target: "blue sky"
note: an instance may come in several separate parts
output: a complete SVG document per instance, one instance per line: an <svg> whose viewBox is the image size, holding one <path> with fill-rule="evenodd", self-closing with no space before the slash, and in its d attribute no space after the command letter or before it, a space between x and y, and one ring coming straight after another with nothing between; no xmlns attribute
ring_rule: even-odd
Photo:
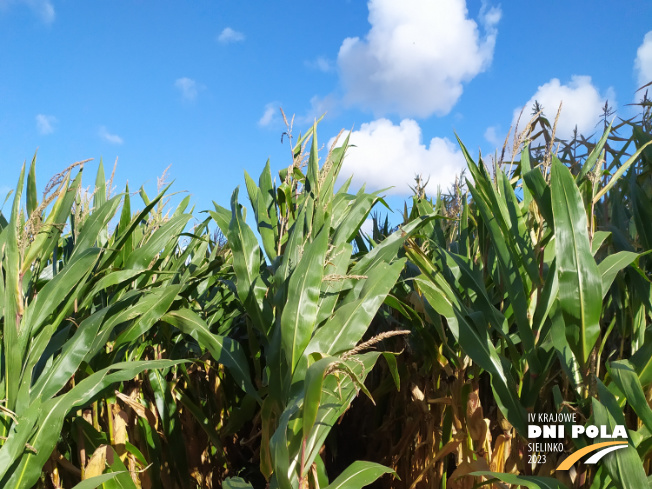
<svg viewBox="0 0 652 489"><path fill-rule="evenodd" d="M85 170L85 184L92 184L100 157L109 171L117 157L116 190L121 191L128 180L132 191L143 185L153 194L157 178L167 166L176 191L190 191L198 210L210 208L212 199L227 207L233 187L243 184L244 169L256 178L269 157L275 171L290 164L288 143L280 144L285 128L277 108L295 116L294 135L306 129L315 117L328 110L317 134L324 145L343 128L355 130L344 171L375 190L393 185L391 202L399 202L417 172L430 177L430 190L448 186L464 164L455 140L456 131L473 154L493 152L502 142L519 109L537 98L552 119L560 99L565 103L559 128L562 136L577 124L584 134L593 134L601 106L607 98L622 118L630 115L635 89L652 80L652 3L648 0L609 1L483 2L476 0L392 0L307 2L161 1L0 0L0 194L14 187L21 166L38 148L37 173L41 189L52 175L78 160L93 158Z"/></svg>

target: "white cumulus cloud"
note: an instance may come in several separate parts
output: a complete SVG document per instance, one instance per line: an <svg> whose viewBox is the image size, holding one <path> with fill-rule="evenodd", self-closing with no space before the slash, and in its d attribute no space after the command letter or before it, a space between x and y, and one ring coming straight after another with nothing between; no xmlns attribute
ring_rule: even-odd
<svg viewBox="0 0 652 489"><path fill-rule="evenodd" d="M183 77L176 80L174 86L179 90L181 94L183 99L189 101L194 101L197 97L200 87L195 80L185 77Z"/></svg>
<svg viewBox="0 0 652 489"><path fill-rule="evenodd" d="M219 43L226 44L240 42L245 41L245 35L241 32L235 30L230 27L225 27L219 35L217 39Z"/></svg>
<svg viewBox="0 0 652 489"><path fill-rule="evenodd" d="M406 0L399 2L395 0L369 0L368 5L371 28L363 40L357 37L345 39L340 48L337 60L342 83L346 92L345 101L372 111L376 114L396 113L402 116L428 117L433 114L442 115L448 114L463 92L463 83L469 81L489 66L492 60L501 12L498 7L488 7L484 2L478 20L482 26L482 33L477 22L469 17L465 0Z"/></svg>
<svg viewBox="0 0 652 489"><path fill-rule="evenodd" d="M602 129L596 126L600 119L604 105L608 101L610 106L616 106L614 90L609 88L603 96L593 84L590 76L582 76L574 75L568 84L562 84L559 79L554 78L539 87L534 95L525 103L519 126L519 130L523 129L531 116L533 102L538 101L551 124L553 124L560 104L562 102L562 108L556 131L556 136L563 139L571 139L576 125L579 133L588 136ZM514 110L512 125L515 124L522 107Z"/></svg>
<svg viewBox="0 0 652 489"><path fill-rule="evenodd" d="M387 193L398 195L411 194L410 186L414 186L414 179L417 174L421 175L425 180L430 179L428 188L431 193L439 186L444 190L454 182L455 178L465 167L465 160L460 150L447 138L432 138L427 147L422 141L422 131L417 122L411 119L403 119L398 126L386 119L382 118L362 125L360 129L352 132L349 143L355 146L347 150L340 176L340 183L352 175L354 185L359 186L366 182L369 191L394 186ZM332 138L327 147L334 143Z"/></svg>
<svg viewBox="0 0 652 489"><path fill-rule="evenodd" d="M652 81L652 30L645 35L642 45L637 50L637 54L635 62L635 70L637 77L638 85L642 86Z"/></svg>
<svg viewBox="0 0 652 489"><path fill-rule="evenodd" d="M45 135L50 134L54 132L54 126L57 121L56 117L51 115L39 114L35 118L37 128L40 134Z"/></svg>
<svg viewBox="0 0 652 489"><path fill-rule="evenodd" d="M119 145L124 143L123 138L116 134L110 133L105 126L101 126L97 134L104 140L112 144Z"/></svg>

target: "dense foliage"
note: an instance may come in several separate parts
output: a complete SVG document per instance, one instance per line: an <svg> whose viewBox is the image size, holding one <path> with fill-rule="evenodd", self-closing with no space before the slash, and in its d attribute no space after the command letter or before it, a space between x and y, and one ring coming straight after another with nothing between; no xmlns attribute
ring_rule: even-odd
<svg viewBox="0 0 652 489"><path fill-rule="evenodd" d="M245 174L246 189L253 215L247 219L236 188L228 210L216 204L199 223L187 198L166 214L167 185L151 200L144 190L114 195L101 163L92 189L82 186L83 163L76 164L51 180L39 201L34 161L23 170L6 212L0 215L0 486L8 488L154 488L267 487L278 488L440 487L473 488L484 482L492 486L647 488L652 460L652 287L652 132L649 101L644 100L640 117L607 128L597 144L579 136L570 141L558 141L548 120L539 111L515 140L511 157L496 157L491 165L473 159L462 145L470 178L460 179L450 192L429 199L420 177L396 229L375 214L371 236L360 230L377 204L385 204L379 192L349 192L349 182L335 188L348 142L320 156L315 126L292 147L292 164L273 179L268 162L257 182ZM631 445L594 465L577 464L570 472L554 471L563 457L594 440L579 438L568 441L565 453L549 454L545 463L528 463L526 414L534 412L573 412L583 424L626 425Z"/></svg>

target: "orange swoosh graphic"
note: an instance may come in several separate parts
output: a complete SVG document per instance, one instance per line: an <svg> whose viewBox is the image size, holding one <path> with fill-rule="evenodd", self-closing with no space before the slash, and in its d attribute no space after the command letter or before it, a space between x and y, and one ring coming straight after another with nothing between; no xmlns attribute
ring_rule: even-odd
<svg viewBox="0 0 652 489"><path fill-rule="evenodd" d="M629 444L625 441L613 441L611 442L603 442L587 446L575 452L567 458L558 466L556 470L569 470L575 462L576 462L585 455L598 450L605 447L616 445L625 445Z"/></svg>

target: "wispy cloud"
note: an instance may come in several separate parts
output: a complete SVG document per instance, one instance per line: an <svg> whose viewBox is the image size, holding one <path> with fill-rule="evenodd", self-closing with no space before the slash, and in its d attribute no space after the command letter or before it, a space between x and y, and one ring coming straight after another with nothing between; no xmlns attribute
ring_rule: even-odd
<svg viewBox="0 0 652 489"><path fill-rule="evenodd" d="M182 77L175 81L175 87L180 91L182 96L184 100L190 101L194 101L197 97L198 94L201 87L196 81L190 78L186 77Z"/></svg>
<svg viewBox="0 0 652 489"><path fill-rule="evenodd" d="M652 81L652 30L646 34L642 43L637 50L637 56L635 62L635 70L637 77L638 85L641 86L646 84Z"/></svg>
<svg viewBox="0 0 652 489"><path fill-rule="evenodd" d="M25 0L30 7L41 19L44 23L49 24L54 22L56 16L53 4L50 0Z"/></svg>
<svg viewBox="0 0 652 489"><path fill-rule="evenodd" d="M51 0L0 0L0 7L6 8L13 4L21 4L26 6L31 9L33 13L39 17L43 23L50 24L54 21L56 16L54 7Z"/></svg>
<svg viewBox="0 0 652 489"><path fill-rule="evenodd" d="M306 66L312 69L320 71L326 73L334 71L334 65L332 61L322 56L320 56L312 60L304 62Z"/></svg>
<svg viewBox="0 0 652 489"><path fill-rule="evenodd" d="M228 44L232 43L241 42L245 40L245 35L241 32L235 30L230 27L225 27L219 35L217 39L220 43L224 44Z"/></svg>
<svg viewBox="0 0 652 489"><path fill-rule="evenodd" d="M302 126L307 125L312 125L314 121L323 116L333 117L335 115L339 112L340 100L335 95L332 94L322 97L315 95L310 100L310 107L305 114L297 116L295 122Z"/></svg>
<svg viewBox="0 0 652 489"><path fill-rule="evenodd" d="M501 148L504 142L501 138L499 134L500 126L495 125L487 128L484 134L485 140L492 144L496 148Z"/></svg>
<svg viewBox="0 0 652 489"><path fill-rule="evenodd" d="M109 132L105 126L101 126L97 134L104 140L112 144L120 145L124 142L123 138L116 134Z"/></svg>
<svg viewBox="0 0 652 489"><path fill-rule="evenodd" d="M35 118L37 128L40 134L45 135L50 134L54 132L54 126L57 121L56 117L51 115L39 114Z"/></svg>
<svg viewBox="0 0 652 489"><path fill-rule="evenodd" d="M258 121L258 125L262 127L266 127L274 124L280 120L279 111L279 102L271 102L265 105L265 109L262 116Z"/></svg>

